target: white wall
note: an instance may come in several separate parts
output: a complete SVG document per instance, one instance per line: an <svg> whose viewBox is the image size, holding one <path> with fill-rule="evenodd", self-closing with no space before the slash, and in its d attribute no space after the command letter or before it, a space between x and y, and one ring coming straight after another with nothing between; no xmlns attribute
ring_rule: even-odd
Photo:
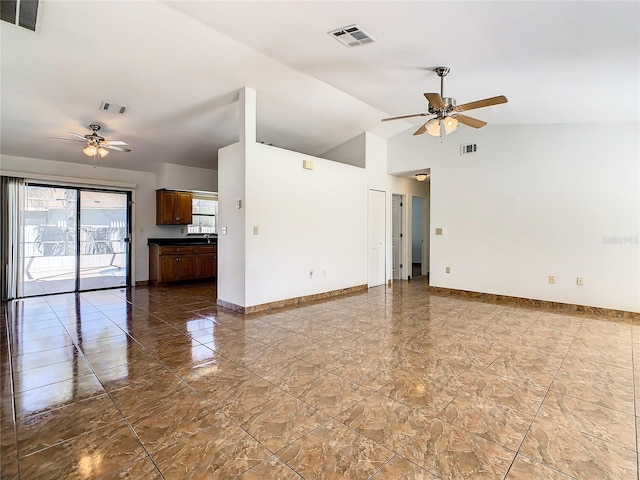
<svg viewBox="0 0 640 480"><path fill-rule="evenodd" d="M364 168L366 165L365 152L366 144L365 133L363 133L350 140L328 151L319 157Z"/></svg>
<svg viewBox="0 0 640 480"><path fill-rule="evenodd" d="M387 199L387 282L392 278L392 246L391 242L392 228L392 218L391 203L393 194L405 195L405 206L403 212L404 217L402 222L405 227L404 232L401 263L405 266L402 273L402 278L406 279L410 275L412 234L409 224L412 213L412 205L408 200L412 195L423 196L428 196L428 184L416 181L412 176L405 178L388 174L387 145L387 140L383 138L367 132L366 137L366 171L368 188L385 191Z"/></svg>
<svg viewBox="0 0 640 480"><path fill-rule="evenodd" d="M282 299L302 296L365 284L367 275L366 250L366 186L363 169L257 143L247 161L246 190L246 300L248 305L256 305ZM314 170L303 170L303 160L314 161ZM258 235L253 234L253 227L259 227Z"/></svg>
<svg viewBox="0 0 640 480"><path fill-rule="evenodd" d="M367 201L369 188L387 192L387 227L386 278L391 280L391 193L426 195L426 186L414 180L387 175L387 144L384 138L367 133L365 139L367 169L256 143L238 144L219 150L219 226L228 226L228 234L218 236L219 256L218 299L246 307L367 284ZM410 261L410 230L405 238L405 265ZM303 170L303 160L314 162L314 170ZM244 203L241 211L234 207L238 198ZM410 207L406 211L405 226L410 218ZM254 227L258 227L258 235L253 235ZM243 174L246 183L242 185Z"/></svg>
<svg viewBox="0 0 640 480"><path fill-rule="evenodd" d="M165 163L160 166L156 172L157 180L156 188L161 189L163 188L177 190L181 189L214 192L218 192L218 176L216 170L185 166L175 164Z"/></svg>
<svg viewBox="0 0 640 480"><path fill-rule="evenodd" d="M640 312L640 172L639 127L635 124L606 129L593 125L545 125L489 126L481 130L461 129L442 141L429 137L414 138L408 131L389 140L389 165L392 172L431 167L431 284L444 287ZM478 142L478 154L459 156L460 143ZM433 235L436 227L444 228L442 237ZM548 284L548 275L556 276L556 285ZM576 285L578 275L584 278L584 286ZM451 274L445 274L445 266L451 266Z"/></svg>
<svg viewBox="0 0 640 480"><path fill-rule="evenodd" d="M158 180L155 173L110 168L103 166L94 167L89 164L84 165L80 164L2 155L0 159L0 172L23 172L35 180L44 176L61 177L60 185L66 181L87 186L103 186L100 182L109 182L115 184L135 184L133 191L132 227L133 231L132 248L133 270L132 281L146 281L149 277L149 264L147 239L155 237L181 237L180 226L155 226L155 191ZM203 178L207 182L217 186L217 180L213 183L212 178L217 176L217 171L184 167L184 171L180 169L172 169L172 180L177 188L188 190L202 190L204 185L196 179Z"/></svg>
<svg viewBox="0 0 640 480"><path fill-rule="evenodd" d="M218 168L220 179L218 207L218 266L217 289L218 298L240 306L245 306L245 213L246 209L245 186L245 153L241 144L237 143L219 150L218 155ZM236 207L239 200L240 208Z"/></svg>

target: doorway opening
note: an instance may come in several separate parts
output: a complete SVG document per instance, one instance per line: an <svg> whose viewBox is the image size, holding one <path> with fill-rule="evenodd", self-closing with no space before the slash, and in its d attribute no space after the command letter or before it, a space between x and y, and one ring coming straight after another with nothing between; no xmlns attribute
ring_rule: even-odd
<svg viewBox="0 0 640 480"><path fill-rule="evenodd" d="M131 192L92 189L88 188L44 185L26 183L22 188L22 198L19 214L20 224L18 297L22 297L130 286L130 244Z"/></svg>
<svg viewBox="0 0 640 480"><path fill-rule="evenodd" d="M411 260L412 269L411 274L411 278L424 277L428 280L429 276L430 263L429 228L429 197L413 196L412 201L411 229L412 233Z"/></svg>

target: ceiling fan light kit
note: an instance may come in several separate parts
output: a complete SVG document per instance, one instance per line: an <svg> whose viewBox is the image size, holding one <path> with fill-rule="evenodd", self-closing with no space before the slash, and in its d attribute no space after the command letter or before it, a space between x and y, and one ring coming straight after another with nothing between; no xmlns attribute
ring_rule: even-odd
<svg viewBox="0 0 640 480"><path fill-rule="evenodd" d="M102 158L106 157L110 152L112 150L123 152L129 152L132 150L124 147L128 144L120 140L108 141L97 133L101 128L101 126L97 124L92 124L88 126L92 129L92 134L83 135L69 131L68 133L83 140L70 139L66 138L52 137L51 138L62 140L82 142L86 142L86 144L82 150L82 151L86 156L91 157L95 160L96 155Z"/></svg>
<svg viewBox="0 0 640 480"><path fill-rule="evenodd" d="M386 121L416 117L435 115L435 116L422 125L413 135L420 135L426 132L430 135L438 137L449 134L456 130L459 123L475 128L480 128L486 125L486 122L464 115L461 113L469 110L491 106L508 102L507 98L502 95L472 102L460 105L457 105L454 98L444 96L444 78L450 71L449 67L437 67L435 71L440 78L441 88L439 93L423 93L428 102L428 112L381 119Z"/></svg>

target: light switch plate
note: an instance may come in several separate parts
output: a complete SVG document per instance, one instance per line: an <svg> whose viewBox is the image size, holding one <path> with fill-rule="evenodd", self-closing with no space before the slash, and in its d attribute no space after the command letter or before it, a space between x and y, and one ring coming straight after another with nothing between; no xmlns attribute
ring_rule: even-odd
<svg viewBox="0 0 640 480"><path fill-rule="evenodd" d="M443 229L441 228L436 228L435 231L435 235L442 235L443 233Z"/></svg>
<svg viewBox="0 0 640 480"><path fill-rule="evenodd" d="M253 226L253 235L258 235L259 233L259 227L257 226Z"/></svg>
<svg viewBox="0 0 640 480"><path fill-rule="evenodd" d="M219 232L223 235L226 235L227 233L227 228L226 226L222 226L221 228L221 232Z"/></svg>

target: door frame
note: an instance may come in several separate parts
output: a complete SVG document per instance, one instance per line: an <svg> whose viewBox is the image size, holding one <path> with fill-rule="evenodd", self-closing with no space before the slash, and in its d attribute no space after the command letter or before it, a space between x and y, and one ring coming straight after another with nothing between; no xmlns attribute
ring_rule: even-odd
<svg viewBox="0 0 640 480"><path fill-rule="evenodd" d="M399 280L408 279L407 275L408 269L407 265L406 244L407 235L405 235L406 231L406 221L405 217L408 210L406 207L406 194L392 194L392 230L391 234L392 244L392 276L393 280ZM396 256L393 251L393 240L397 233L398 252ZM394 201L398 201L397 224L394 220Z"/></svg>
<svg viewBox="0 0 640 480"><path fill-rule="evenodd" d="M369 288L376 286L386 285L387 277L387 245L388 247L387 238L387 211L387 191L373 188L369 188L367 191L367 284ZM378 219L383 218L382 229L382 246L378 249L382 251L383 258L381 267L379 259L377 265L378 268L376 278L378 283L372 285L371 278L372 273L370 270L370 258L372 246L371 243L371 224L372 220L371 215L371 201L373 191L377 194L382 194L384 200L381 204L385 207L382 215L378 214ZM380 283L379 275L382 267L382 280Z"/></svg>
<svg viewBox="0 0 640 480"><path fill-rule="evenodd" d="M76 193L75 232L76 236L75 241L76 251L74 290L72 291L51 293L51 294L70 293L76 293L97 290L102 290L116 288L126 288L132 286L133 272L134 265L133 260L133 205L134 191L129 189L111 188L104 188L97 186L69 185L62 183L33 180L26 180L23 187L28 187L59 188L67 190L74 190ZM126 223L127 235L125 239L127 246L126 259L127 265L125 279L125 285L121 285L92 289L86 289L80 290L80 262L81 256L80 245L81 237L80 233L81 223L81 191L92 191L96 192L124 194L126 197ZM23 257L23 246L19 245L19 262L24 266ZM23 282L24 272L24 268L20 268L19 275L20 275L19 282ZM22 291L18 298L28 298ZM40 295L49 295L47 292Z"/></svg>

